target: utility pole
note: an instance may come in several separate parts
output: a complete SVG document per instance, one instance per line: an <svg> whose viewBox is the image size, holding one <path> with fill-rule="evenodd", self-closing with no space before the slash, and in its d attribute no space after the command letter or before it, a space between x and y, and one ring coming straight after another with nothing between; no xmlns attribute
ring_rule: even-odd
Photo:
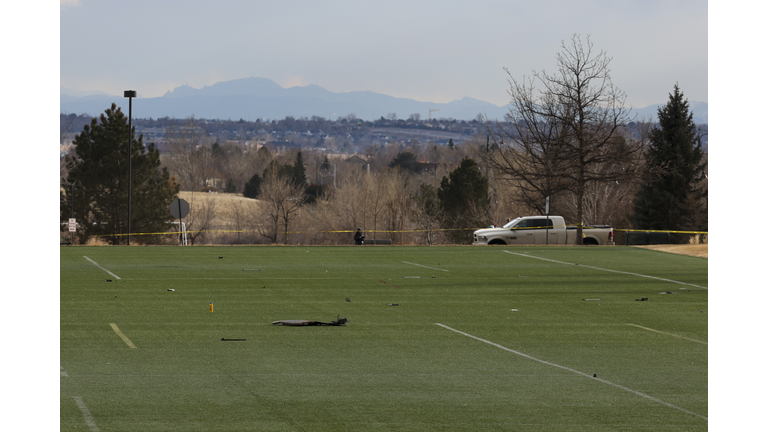
<svg viewBox="0 0 768 432"><path fill-rule="evenodd" d="M131 200L132 180L131 175L132 167L131 169L132 149L132 126L131 122L132 118L132 98L137 96L137 92L134 90L125 90L123 96L129 98L129 119L128 126L129 124L128 145L128 206L127 237L127 245L130 245L131 223Z"/></svg>

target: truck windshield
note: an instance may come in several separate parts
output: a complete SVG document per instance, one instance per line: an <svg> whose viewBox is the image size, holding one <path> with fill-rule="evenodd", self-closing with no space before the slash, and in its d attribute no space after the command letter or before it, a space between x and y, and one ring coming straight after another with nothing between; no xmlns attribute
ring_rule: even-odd
<svg viewBox="0 0 768 432"><path fill-rule="evenodd" d="M519 217L507 223L502 227L504 228L510 228L516 225L522 218Z"/></svg>

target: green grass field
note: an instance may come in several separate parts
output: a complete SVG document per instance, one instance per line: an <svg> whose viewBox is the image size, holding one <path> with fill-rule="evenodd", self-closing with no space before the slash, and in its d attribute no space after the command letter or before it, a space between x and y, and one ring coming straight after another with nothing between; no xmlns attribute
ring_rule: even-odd
<svg viewBox="0 0 768 432"><path fill-rule="evenodd" d="M674 431L708 430L707 260L628 247L249 247L63 247L60 251L60 430L141 431ZM291 327L272 325L272 321L288 319L331 321L338 316L350 319L349 325L337 327Z"/></svg>

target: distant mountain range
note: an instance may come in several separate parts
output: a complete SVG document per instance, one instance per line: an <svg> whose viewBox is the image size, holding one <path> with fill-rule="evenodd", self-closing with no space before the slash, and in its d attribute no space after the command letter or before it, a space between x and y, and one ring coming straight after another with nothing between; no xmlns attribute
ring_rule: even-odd
<svg viewBox="0 0 768 432"><path fill-rule="evenodd" d="M206 119L281 119L288 116L299 117L319 116L332 120L352 114L363 120L375 120L395 112L398 118L405 119L415 113L420 114L422 120L427 119L431 109L435 118L451 118L459 120L473 120L480 114L492 119L502 119L508 112L508 106L500 107L490 103L467 97L447 103L420 102L410 99L393 97L368 91L334 93L316 85L299 87L283 88L270 79L260 78L246 78L222 82L198 89L185 85L175 88L161 97L151 98L141 98L140 92L133 104L133 115L137 118L159 118L163 117L182 118L193 116ZM128 108L128 100L120 96L111 96L100 92L87 94L60 87L60 111L64 113L99 115L114 102L126 112ZM707 103L689 101L696 123L707 123ZM634 110L639 119L655 119L658 104Z"/></svg>

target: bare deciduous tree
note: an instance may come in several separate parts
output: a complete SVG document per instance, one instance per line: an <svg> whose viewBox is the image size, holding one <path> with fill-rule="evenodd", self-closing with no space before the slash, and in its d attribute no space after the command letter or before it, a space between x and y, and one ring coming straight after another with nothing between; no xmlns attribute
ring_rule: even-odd
<svg viewBox="0 0 768 432"><path fill-rule="evenodd" d="M629 119L629 108L625 106L626 94L612 84L609 66L611 59L604 51L595 52L588 36L585 45L579 36L573 35L569 45L562 43L562 52L557 54L558 73L534 72L531 78L518 81L510 76L511 107L509 116L513 125L510 131L501 123L489 125L495 144L500 149L488 155L490 164L511 183L517 186L523 199L530 204L543 203L546 196L573 194L576 202L577 241L581 241L581 232L584 219L584 201L592 185L625 180L634 173L639 148L619 140Z"/></svg>
<svg viewBox="0 0 768 432"><path fill-rule="evenodd" d="M217 216L217 209L216 200L212 199L205 199L194 193L189 195L189 199L190 212L185 219L186 228L188 232L187 235L188 242L192 245L199 244L205 244L209 238L209 233Z"/></svg>
<svg viewBox="0 0 768 432"><path fill-rule="evenodd" d="M289 179L280 175L278 164L273 164L267 170L262 181L259 199L263 202L259 212L267 222L266 226L262 225L259 229L260 234L274 243L277 243L279 230L283 228L284 238L284 243L288 243L288 230L290 222L296 215L304 201L304 185L293 185Z"/></svg>
<svg viewBox="0 0 768 432"><path fill-rule="evenodd" d="M170 172L182 183L182 190L191 191L198 191L206 186L206 180L212 177L215 171L214 159L211 150L208 146L208 138L204 130L195 124L194 117L189 117L182 126L174 125L168 129L167 136L172 148L170 154L163 159Z"/></svg>

